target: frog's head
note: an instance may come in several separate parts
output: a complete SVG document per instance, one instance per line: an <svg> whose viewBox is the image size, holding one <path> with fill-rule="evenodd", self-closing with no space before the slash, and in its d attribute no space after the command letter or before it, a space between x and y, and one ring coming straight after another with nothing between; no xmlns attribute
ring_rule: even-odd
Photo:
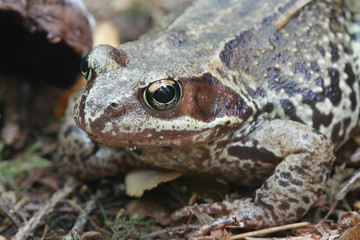
<svg viewBox="0 0 360 240"><path fill-rule="evenodd" d="M146 60L125 47L119 49L106 45L100 45L84 58L82 64L82 71L88 82L87 86L77 101L75 108L75 120L78 126L98 141L108 145L123 146L136 145L156 145L160 146L173 145L194 144L209 141L224 135L241 124L253 111L236 92L224 85L208 72L197 75L189 74L186 68L178 70L170 64L165 64L166 59L156 56ZM173 63L177 66L182 63ZM159 66L167 66L165 69Z"/></svg>

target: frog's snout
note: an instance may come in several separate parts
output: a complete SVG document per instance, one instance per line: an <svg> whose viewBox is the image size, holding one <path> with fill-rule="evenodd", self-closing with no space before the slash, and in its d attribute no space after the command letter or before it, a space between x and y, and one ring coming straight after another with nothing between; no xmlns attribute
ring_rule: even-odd
<svg viewBox="0 0 360 240"><path fill-rule="evenodd" d="M120 103L116 101L111 101L105 109L104 112L104 116L110 120L115 118L118 119L125 115L128 111L126 106L125 105Z"/></svg>

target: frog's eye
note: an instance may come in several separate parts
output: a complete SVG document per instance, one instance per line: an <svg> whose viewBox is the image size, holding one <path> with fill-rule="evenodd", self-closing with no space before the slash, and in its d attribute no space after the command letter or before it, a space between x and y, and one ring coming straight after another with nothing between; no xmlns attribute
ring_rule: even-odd
<svg viewBox="0 0 360 240"><path fill-rule="evenodd" d="M169 79L165 79L163 80L159 80L149 85L145 90L143 96L144 102L149 106L157 110L165 110L169 109L173 107L178 103L181 98L182 92L181 85L177 82L173 80Z"/></svg>
<svg viewBox="0 0 360 240"><path fill-rule="evenodd" d="M88 82L91 78L91 73L92 73L90 57L91 53L88 54L82 58L80 68L81 68L81 72L84 77Z"/></svg>

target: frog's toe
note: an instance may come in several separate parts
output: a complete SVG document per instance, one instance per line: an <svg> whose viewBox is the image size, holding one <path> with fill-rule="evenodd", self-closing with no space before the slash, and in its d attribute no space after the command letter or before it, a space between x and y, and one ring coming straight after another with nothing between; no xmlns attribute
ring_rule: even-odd
<svg viewBox="0 0 360 240"><path fill-rule="evenodd" d="M230 215L220 218L219 218L213 221L202 225L193 231L189 234L189 239L192 239L199 236L203 236L207 234L212 230L215 230L227 228L244 228L244 224L243 220L238 220L235 215Z"/></svg>
<svg viewBox="0 0 360 240"><path fill-rule="evenodd" d="M197 204L193 206L190 206L184 207L176 211L172 214L172 219L177 220L183 217L184 217L188 216L192 214L196 215L203 214L227 214L231 212L234 208L234 204L239 200L236 200L232 202L225 201L208 204ZM241 201L250 201L250 199L244 199Z"/></svg>
<svg viewBox="0 0 360 240"><path fill-rule="evenodd" d="M268 219L266 211L261 207L255 203L249 198L241 199L230 202L226 201L208 204L203 204L182 208L172 214L172 219L176 220L191 214L197 215L204 214L226 214L226 216L218 218L208 223L202 225L197 229L190 234L190 236L200 236L206 234L212 230L221 229L229 227L234 228L244 228L251 229L265 227L268 225L264 219Z"/></svg>

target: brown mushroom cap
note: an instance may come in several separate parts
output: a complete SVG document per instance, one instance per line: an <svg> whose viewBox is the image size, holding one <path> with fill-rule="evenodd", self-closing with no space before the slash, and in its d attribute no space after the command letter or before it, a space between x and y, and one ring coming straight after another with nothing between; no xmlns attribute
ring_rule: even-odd
<svg viewBox="0 0 360 240"><path fill-rule="evenodd" d="M92 46L91 25L93 21L80 0L56 0L34 1L28 0L22 1L4 0L0 0L0 75L19 75L30 80L45 80L49 83L64 87L68 86L73 82L74 78L79 72L80 58L90 51Z"/></svg>

